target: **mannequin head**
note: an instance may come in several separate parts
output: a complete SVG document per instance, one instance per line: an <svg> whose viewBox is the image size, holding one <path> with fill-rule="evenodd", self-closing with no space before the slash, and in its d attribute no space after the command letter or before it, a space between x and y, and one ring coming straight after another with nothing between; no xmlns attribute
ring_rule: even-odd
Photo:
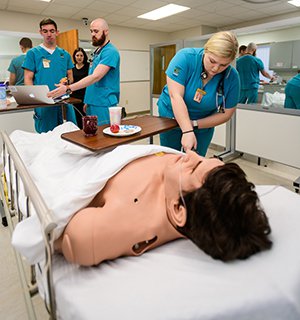
<svg viewBox="0 0 300 320"><path fill-rule="evenodd" d="M247 181L245 174L239 166L233 163L229 163L215 168L210 171L206 177L202 187L192 192L185 194L181 201L182 207L185 203L187 213L185 225L177 227L177 230L191 240L199 247L214 258L226 261L237 259L245 259L257 252L271 248L272 243L268 236L271 230L265 213L259 204L259 200L253 184Z"/></svg>

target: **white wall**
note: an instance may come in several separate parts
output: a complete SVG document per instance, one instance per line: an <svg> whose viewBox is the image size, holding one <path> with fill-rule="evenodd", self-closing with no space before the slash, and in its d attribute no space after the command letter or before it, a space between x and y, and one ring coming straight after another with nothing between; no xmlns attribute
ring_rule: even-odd
<svg viewBox="0 0 300 320"><path fill-rule="evenodd" d="M43 16L3 11L0 10L0 58L2 54L0 65L0 78L5 78L8 74L6 70L12 57L18 53L18 42L20 38L25 36L32 37L39 37L39 22L45 17ZM168 41L169 39L168 33L144 30L139 30L130 28L114 26L110 26L110 38L113 44L120 50L131 50L132 52L141 50L145 51L149 51L150 44ZM125 105L128 113L150 110L150 80L148 81L134 81L121 84L120 105ZM89 26L84 26L82 22L75 20L58 18L54 18L60 31L66 31L72 29L78 29L79 39L90 41L91 37L90 35ZM7 115L4 122L13 126L18 126L15 128L27 129L30 124L33 120L26 115L24 119L24 125L20 122L12 122L14 115ZM11 40L1 41L3 35L9 33ZM3 55L7 55L5 60ZM132 70L126 70L130 73Z"/></svg>
<svg viewBox="0 0 300 320"><path fill-rule="evenodd" d="M289 28L288 28L280 30L276 30L272 31L256 33L252 33L248 35L238 35L238 40L240 44L244 44L246 45L251 42L255 42L257 44L261 44L275 42L287 41L294 40L299 40L300 38L300 26L297 27Z"/></svg>

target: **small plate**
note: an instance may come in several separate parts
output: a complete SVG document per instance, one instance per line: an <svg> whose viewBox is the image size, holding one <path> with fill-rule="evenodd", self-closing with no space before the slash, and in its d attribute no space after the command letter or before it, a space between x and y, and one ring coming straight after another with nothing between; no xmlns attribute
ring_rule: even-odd
<svg viewBox="0 0 300 320"><path fill-rule="evenodd" d="M108 135L119 137L128 136L133 135L141 131L141 127L133 125L120 125L120 129L118 133L114 133L110 131L110 127L103 129L103 133L107 134Z"/></svg>

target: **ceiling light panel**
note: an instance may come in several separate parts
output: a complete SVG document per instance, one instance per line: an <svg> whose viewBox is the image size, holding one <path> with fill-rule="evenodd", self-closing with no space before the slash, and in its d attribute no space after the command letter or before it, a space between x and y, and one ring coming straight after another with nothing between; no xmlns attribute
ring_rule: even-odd
<svg viewBox="0 0 300 320"><path fill-rule="evenodd" d="M297 7L300 7L300 0L290 0L292 1L288 1L288 3Z"/></svg>
<svg viewBox="0 0 300 320"><path fill-rule="evenodd" d="M146 19L151 20L157 20L185 11L191 9L188 7L182 6L174 4L169 4L167 5L149 12L142 15L139 15L138 18Z"/></svg>

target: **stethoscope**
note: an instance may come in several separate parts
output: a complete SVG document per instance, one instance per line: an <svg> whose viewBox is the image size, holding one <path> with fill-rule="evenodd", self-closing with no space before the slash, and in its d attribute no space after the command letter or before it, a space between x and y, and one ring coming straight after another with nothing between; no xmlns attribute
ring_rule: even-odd
<svg viewBox="0 0 300 320"><path fill-rule="evenodd" d="M231 70L231 66L228 73L227 74L227 69L222 72L221 75L221 79L218 84L218 86L216 92L216 108L218 113L225 113L225 109L226 107L225 103L224 88L224 80L226 75L226 79L227 78ZM203 70L200 75L201 79L201 80L205 80L208 76L207 72L206 72L204 67L203 58L202 59L202 70ZM221 102L219 105L219 98L221 98Z"/></svg>
<svg viewBox="0 0 300 320"><path fill-rule="evenodd" d="M91 54L92 58L91 56L91 62L93 62L94 58L100 54L100 53L104 48L106 46L110 43L110 40L108 40L108 42L103 46L99 48L99 47Z"/></svg>

